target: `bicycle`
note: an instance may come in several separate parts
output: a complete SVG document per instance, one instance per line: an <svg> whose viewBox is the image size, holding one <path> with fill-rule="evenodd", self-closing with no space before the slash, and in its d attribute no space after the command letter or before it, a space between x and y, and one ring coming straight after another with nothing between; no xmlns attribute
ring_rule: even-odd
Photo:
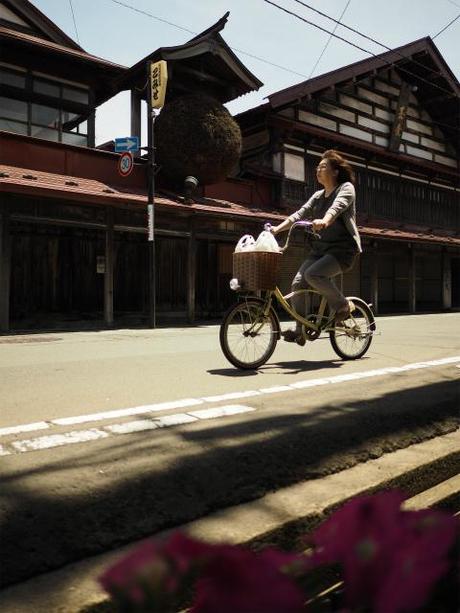
<svg viewBox="0 0 460 613"><path fill-rule="evenodd" d="M370 347L376 327L372 306L358 297L347 297L354 307L349 318L339 324L335 323L334 313L328 313L327 300L314 290L308 289L298 290L284 296L276 284L274 288L266 290L262 298L245 290L244 283L237 279L232 279L229 286L240 294L239 301L228 309L221 324L219 338L222 351L229 362L236 367L242 369L257 369L267 362L272 355L281 336L281 327L279 318L272 304L276 300L292 319L302 325L302 339L312 342L320 338L322 333L328 333L331 344L336 354L344 360L354 360L363 357ZM313 304L314 296L320 296L320 302L317 310L303 317L287 301L294 296L300 294L310 298L309 304ZM312 222L298 221L291 226L284 246L279 252L284 253L288 247L292 231L297 227L303 227L308 234L315 234Z"/></svg>

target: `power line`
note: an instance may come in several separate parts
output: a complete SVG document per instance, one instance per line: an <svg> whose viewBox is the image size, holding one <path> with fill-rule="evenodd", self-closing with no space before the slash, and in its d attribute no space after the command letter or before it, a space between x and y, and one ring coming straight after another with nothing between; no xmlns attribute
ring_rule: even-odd
<svg viewBox="0 0 460 613"><path fill-rule="evenodd" d="M70 7L72 15L74 25L76 34L77 41L80 46L81 46L75 17L72 2L72 0L69 0Z"/></svg>
<svg viewBox="0 0 460 613"><path fill-rule="evenodd" d="M191 34L196 35L197 33L189 29L174 23L166 20L133 6L120 1L121 0L110 0L114 3L124 7L132 10L136 12L149 17L166 24L186 32Z"/></svg>
<svg viewBox="0 0 460 613"><path fill-rule="evenodd" d="M303 18L296 13L290 11L268 0L263 0L290 14L327 33L332 37L336 37L366 53L375 57L381 60L383 64L391 67L397 65L393 62L384 61L372 52L362 48L318 25ZM164 19L119 0L109 0L112 2L126 8L186 32L190 34L197 35L198 33L175 23ZM279 69L308 79L308 75L299 72L275 63L245 51L233 47L229 47L234 51L242 54ZM450 95L451 92L414 74L399 66L399 69L419 79L428 83ZM455 126L433 121L434 123L458 130ZM367 76L354 81L357 83L367 78ZM381 43L376 43L390 50L392 49ZM324 14L323 15L334 21L338 21ZM343 27L350 27L340 23ZM398 54L405 59L405 56ZM424 64L420 64L425 68Z"/></svg>
<svg viewBox="0 0 460 613"><path fill-rule="evenodd" d="M432 37L432 41L433 40L439 36L441 34L456 21L456 20L460 18L460 13L443 28L434 36Z"/></svg>
<svg viewBox="0 0 460 613"><path fill-rule="evenodd" d="M318 29L327 33L336 38L345 42L349 45L354 47L382 61L383 65L392 66L396 66L396 62L391 62L383 59L371 51L367 50L344 38L326 29L294 12L289 10L270 0L262 0L266 3L269 4L290 15ZM408 70L401 66L398 66L399 70L404 71L405 73L414 77L420 81L428 84L451 96L452 92ZM393 51L405 59L408 59L397 51L387 47L388 51ZM336 20L324 14L323 15L336 22ZM438 71L432 71L441 76ZM300 2L300 0L295 0L296 2ZM385 48L387 46L382 44ZM425 68L427 66L421 65ZM339 24L343 26L345 24Z"/></svg>
<svg viewBox="0 0 460 613"><path fill-rule="evenodd" d="M332 33L329 37L315 64L312 69L309 75L309 78L311 78L323 56L328 47L339 24L344 15L347 10L351 0L348 0L346 5L341 14L337 23L334 28L333 32Z"/></svg>
<svg viewBox="0 0 460 613"><path fill-rule="evenodd" d="M347 40L339 35L335 34L319 25L311 21L288 9L277 4L271 0L262 0L265 2L292 16L297 18L306 23L313 26L322 31L333 36L354 47L363 52L374 55L373 53L367 50L352 42Z"/></svg>
<svg viewBox="0 0 460 613"><path fill-rule="evenodd" d="M337 20L323 12L308 4L303 0L293 0L302 6L324 17L350 31L384 48L389 51L395 51L400 57L405 59L405 56L383 43L375 39L348 25L341 22L341 18ZM412 62L416 65L426 68L424 64L412 58ZM444 28L445 29L451 25L458 17L457 17ZM436 36L437 36L441 33L439 32ZM437 70L436 73L440 74Z"/></svg>
<svg viewBox="0 0 460 613"><path fill-rule="evenodd" d="M341 26L376 44L377 44L388 50L397 53L401 58L406 59L406 57L398 51L392 49L386 45L352 27L341 22L342 17L338 20L315 8L306 3L304 0L293 0L296 2L306 8L330 20L336 24L336 27ZM399 66L399 70L403 71L407 74L414 76L422 81L433 85L442 91L451 94L446 89L434 84L404 68ZM411 60L414 64L426 69L426 66L413 58ZM458 130L455 126L451 126L440 122L433 122L440 125ZM362 77L364 78L355 80L356 84L367 78L368 77ZM432 71L437 75L444 76L438 71ZM336 28L335 27L330 37L331 39L335 32ZM394 67L396 63L388 63L388 65ZM443 29L445 29L454 22L451 22ZM377 57L376 55L369 51L368 53ZM447 0L454 4L456 3L451 0Z"/></svg>
<svg viewBox="0 0 460 613"><path fill-rule="evenodd" d="M175 28L186 32L193 35L198 35L198 33L182 26L159 17L153 14L133 6L125 3L120 0L109 0L112 2L121 6L132 10L148 17L166 24ZM234 51L242 54L257 60L273 67L275 67L295 75L307 78L309 77L305 73L301 73L281 65L277 64L265 59L245 51L231 47L230 48Z"/></svg>

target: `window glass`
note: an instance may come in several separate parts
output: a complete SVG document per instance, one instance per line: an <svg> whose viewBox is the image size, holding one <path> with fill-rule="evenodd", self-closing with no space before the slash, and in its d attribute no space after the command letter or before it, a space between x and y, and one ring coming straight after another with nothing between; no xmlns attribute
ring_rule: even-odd
<svg viewBox="0 0 460 613"><path fill-rule="evenodd" d="M31 125L31 132L32 136L52 141L59 142L59 134L58 130L54 130L46 128L41 126Z"/></svg>
<svg viewBox="0 0 460 613"><path fill-rule="evenodd" d="M286 178L294 179L300 181L305 181L305 169L304 158L300 156L288 153L285 153L284 161L285 163L285 173Z"/></svg>
<svg viewBox="0 0 460 613"><path fill-rule="evenodd" d="M20 88L25 88L25 75L21 73L17 73L13 71L4 68L0 68L0 85L7 85Z"/></svg>
<svg viewBox="0 0 460 613"><path fill-rule="evenodd" d="M35 92L55 97L60 97L60 87L58 84L36 78L34 78L33 83L33 89Z"/></svg>
<svg viewBox="0 0 460 613"><path fill-rule="evenodd" d="M27 124L14 121L6 119L0 119L0 130L3 130L21 134L27 135Z"/></svg>
<svg viewBox="0 0 460 613"><path fill-rule="evenodd" d="M87 136L85 135L74 133L69 133L63 132L62 135L62 142L67 144L76 145L87 146Z"/></svg>
<svg viewBox="0 0 460 613"><path fill-rule="evenodd" d="M77 89L72 87L64 86L63 89L63 99L76 102L83 104L89 104L89 92L85 90Z"/></svg>
<svg viewBox="0 0 460 613"><path fill-rule="evenodd" d="M88 125L86 120L78 125L72 128L70 131L71 132L79 134L87 135L88 131Z"/></svg>
<svg viewBox="0 0 460 613"><path fill-rule="evenodd" d="M10 98L0 96L0 117L12 119L21 120L27 122L27 104L26 102Z"/></svg>
<svg viewBox="0 0 460 613"><path fill-rule="evenodd" d="M52 128L59 128L60 110L56 108L36 104L32 104L32 122L34 123L43 125Z"/></svg>

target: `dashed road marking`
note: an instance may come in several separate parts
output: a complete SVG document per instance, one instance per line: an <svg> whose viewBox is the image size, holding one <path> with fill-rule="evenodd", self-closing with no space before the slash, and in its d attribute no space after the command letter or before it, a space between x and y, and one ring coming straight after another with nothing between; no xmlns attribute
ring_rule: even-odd
<svg viewBox="0 0 460 613"><path fill-rule="evenodd" d="M197 411L189 414L183 413L162 416L155 419L137 420L125 423L107 425L100 429L94 428L86 430L68 432L64 434L56 434L12 442L11 446L16 453L32 452L70 444L84 443L109 437L111 435L129 434L162 428L183 425L204 420L219 418L248 412L255 411L255 408L241 405L228 405L226 406ZM0 445L0 455L9 455L12 453Z"/></svg>
<svg viewBox="0 0 460 613"><path fill-rule="evenodd" d="M71 444L81 443L109 437L108 433L95 428L90 430L78 431L74 431L63 434L57 434L44 436L32 439L13 442L11 445L17 452L23 452L48 449L51 448Z"/></svg>
<svg viewBox="0 0 460 613"><path fill-rule="evenodd" d="M189 414L200 419L212 419L216 418L244 413L257 410L255 408L239 405L230 405L226 406L199 410L191 412Z"/></svg>

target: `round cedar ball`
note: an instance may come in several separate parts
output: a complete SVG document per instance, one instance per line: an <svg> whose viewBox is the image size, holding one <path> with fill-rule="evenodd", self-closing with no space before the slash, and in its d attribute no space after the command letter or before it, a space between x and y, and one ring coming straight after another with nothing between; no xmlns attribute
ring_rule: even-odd
<svg viewBox="0 0 460 613"><path fill-rule="evenodd" d="M193 175L202 184L212 184L224 179L228 176L239 160L241 152L242 140L240 128L225 107L215 99L200 94L192 94L177 98L166 105L157 118L155 128L156 150L162 173L175 184L182 185L186 176Z"/></svg>

